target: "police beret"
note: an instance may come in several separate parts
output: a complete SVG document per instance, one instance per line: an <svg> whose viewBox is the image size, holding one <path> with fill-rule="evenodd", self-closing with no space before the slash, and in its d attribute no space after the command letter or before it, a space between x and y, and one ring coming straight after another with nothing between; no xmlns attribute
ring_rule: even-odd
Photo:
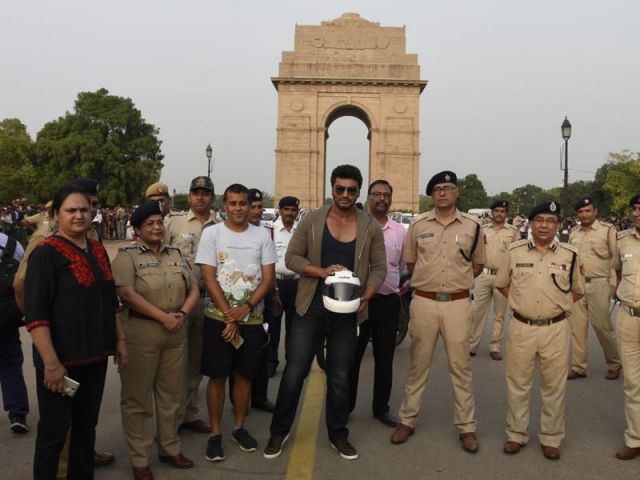
<svg viewBox="0 0 640 480"><path fill-rule="evenodd" d="M574 205L574 209L576 212L580 209L586 206L593 205L593 201L591 197L583 197L576 201Z"/></svg>
<svg viewBox="0 0 640 480"><path fill-rule="evenodd" d="M528 216L528 220L531 221L536 215L546 213L553 214L560 218L560 214L561 206L558 202L552 201L547 201L537 205L529 212Z"/></svg>
<svg viewBox="0 0 640 480"><path fill-rule="evenodd" d="M629 202L629 205L633 207L636 204L640 203L640 193L638 193L633 196L633 198L632 196Z"/></svg>
<svg viewBox="0 0 640 480"><path fill-rule="evenodd" d="M509 202L505 200L496 200L490 205L490 209L492 210L496 208L504 208L508 210L509 206Z"/></svg>
<svg viewBox="0 0 640 480"><path fill-rule="evenodd" d="M94 195L94 196L98 194L98 182L97 180L85 177L79 177L68 183L72 185L78 186L86 190L89 195Z"/></svg>
<svg viewBox="0 0 640 480"><path fill-rule="evenodd" d="M145 196L147 198L154 196L160 195L169 196L169 189L167 185L160 182L158 182L151 185L146 189Z"/></svg>
<svg viewBox="0 0 640 480"><path fill-rule="evenodd" d="M249 192L248 199L250 203L255 202L259 202L263 200L263 195L261 191L257 189L253 188L248 190L250 191Z"/></svg>
<svg viewBox="0 0 640 480"><path fill-rule="evenodd" d="M300 208L299 207L299 199L295 197L291 196L284 196L286 197L282 197L279 201L279 208L290 207Z"/></svg>
<svg viewBox="0 0 640 480"><path fill-rule="evenodd" d="M159 201L148 201L148 202L141 204L133 213L130 220L131 225L136 228L139 228L144 220L153 215L162 215L162 210Z"/></svg>
<svg viewBox="0 0 640 480"><path fill-rule="evenodd" d="M455 173L451 171L442 171L432 177L428 183L426 190L426 194L431 197L432 191L434 186L441 183L452 183L457 185L457 177Z"/></svg>
<svg viewBox="0 0 640 480"><path fill-rule="evenodd" d="M214 193L214 186L212 181L209 177L205 176L198 176L191 181L190 190L191 191L199 189L204 189Z"/></svg>

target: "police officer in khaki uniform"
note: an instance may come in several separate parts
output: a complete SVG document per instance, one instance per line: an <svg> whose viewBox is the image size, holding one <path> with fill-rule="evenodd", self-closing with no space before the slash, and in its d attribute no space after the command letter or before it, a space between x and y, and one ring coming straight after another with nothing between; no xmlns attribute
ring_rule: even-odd
<svg viewBox="0 0 640 480"><path fill-rule="evenodd" d="M497 200L490 206L492 213L491 222L482 226L482 230L486 247L486 262L482 272L475 280L469 340L471 357L476 355L482 336L486 317L493 299L495 314L495 319L491 339L489 345L490 355L493 360L501 360L501 344L503 333L504 322L507 306L507 300L495 287L497 269L504 256L509 245L518 239L518 229L506 222L509 206L509 202L505 200Z"/></svg>
<svg viewBox="0 0 640 480"><path fill-rule="evenodd" d="M529 402L535 367L539 365L541 379L540 383L542 402L541 426L539 438L545 457L552 460L560 459L560 444L565 435L564 411L566 387L569 327L566 317L571 314L574 302L578 301L584 293L584 281L581 271L577 249L567 244L557 242L555 237L559 224L560 204L553 202L544 202L531 209L528 217L532 231L532 241L522 240L511 245L498 270L496 285L507 298L513 313L507 342L506 375L508 402L507 425L507 440L502 451L509 454L516 454L528 442Z"/></svg>
<svg viewBox="0 0 640 480"><path fill-rule="evenodd" d="M48 201L45 206L45 211L26 217L23 220L24 227L31 231L31 235L49 235L52 229L54 222L53 217L52 201Z"/></svg>
<svg viewBox="0 0 640 480"><path fill-rule="evenodd" d="M147 200L154 201L159 201L160 203L163 214L165 217L170 214L172 203L171 198L169 194L169 189L167 185L161 182L158 182L151 185L146 189L145 196Z"/></svg>
<svg viewBox="0 0 640 480"><path fill-rule="evenodd" d="M134 245L120 249L113 263L113 271L118 294L129 310L127 319L123 322L130 362L121 372L121 410L123 430L133 468L133 477L137 480L153 479L149 466L149 459L154 441L154 406L155 410L155 437L160 461L177 468L192 468L194 463L181 453L177 419L183 395L182 379L186 368L187 352L187 329L183 326L198 300L198 287L189 265L182 257L180 250L163 244L164 224L160 203L152 200L139 206L130 219L139 238Z"/></svg>
<svg viewBox="0 0 640 480"><path fill-rule="evenodd" d="M183 258L191 265L199 287L200 295L198 302L191 315L188 327L188 358L185 382L185 395L179 414L179 424L181 429L186 429L201 433L210 433L211 429L210 425L198 417L198 391L201 380L202 334L204 314L204 303L205 289L202 283L200 269L193 261L197 251L203 226L215 222L215 217L211 208L215 197L214 192L214 186L210 178L203 176L198 176L191 181L188 199L190 206L189 212L184 215L176 215L166 219L166 229L164 243L179 248Z"/></svg>
<svg viewBox="0 0 640 480"><path fill-rule="evenodd" d="M575 305L574 314L570 317L571 335L571 369L568 375L569 380L586 377L587 363L587 341L589 320L592 324L604 353L608 368L605 379L614 380L619 377L621 365L616 345L614 329L610 319L610 301L612 294L610 286L611 262L616 253L616 231L613 225L599 221L597 217L598 211L590 197L585 197L578 200L574 206L577 216L581 223L572 230L569 237L569 243L578 249L585 279L585 296Z"/></svg>
<svg viewBox="0 0 640 480"><path fill-rule="evenodd" d="M619 233L617 240L617 251L613 261L613 267L616 271L618 285L616 295L622 303L617 310L618 345L624 371L625 413L627 427L624 434L625 440L625 446L616 452L616 458L623 460L632 459L640 455L640 192L632 197L629 203L632 208L633 228Z"/></svg>
<svg viewBox="0 0 640 480"><path fill-rule="evenodd" d="M404 259L412 276L411 283L416 290L411 303L409 329L411 337L410 364L405 387L405 396L399 412L399 423L391 437L391 442L397 444L406 442L413 433L422 395L425 389L438 336L442 336L447 355L454 396L454 422L460 433L463 449L471 453L478 452L479 446L475 433L476 427L475 408L469 352L469 324L471 312L470 293L475 277L481 272L485 261L485 246L479 224L473 216L461 212L455 207L458 195L456 174L450 171L444 171L433 176L427 187L427 195L432 195L435 208L417 217L409 228L406 241Z"/></svg>

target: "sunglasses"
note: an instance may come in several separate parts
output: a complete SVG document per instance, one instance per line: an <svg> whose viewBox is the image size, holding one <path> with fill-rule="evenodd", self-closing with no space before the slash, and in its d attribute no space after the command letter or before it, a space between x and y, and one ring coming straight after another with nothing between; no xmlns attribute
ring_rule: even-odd
<svg viewBox="0 0 640 480"><path fill-rule="evenodd" d="M358 187L353 186L351 187L347 187L340 185L338 185L334 187L335 192L339 195L340 195L344 194L345 190L347 191L349 195L356 195L358 192Z"/></svg>

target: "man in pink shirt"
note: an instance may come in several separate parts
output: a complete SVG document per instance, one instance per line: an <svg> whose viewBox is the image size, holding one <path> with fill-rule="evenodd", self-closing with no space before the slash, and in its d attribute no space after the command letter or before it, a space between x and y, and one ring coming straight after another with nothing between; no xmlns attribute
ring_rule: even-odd
<svg viewBox="0 0 640 480"><path fill-rule="evenodd" d="M386 278L376 294L370 301L368 319L360 324L359 336L350 377L351 412L355 408L360 367L362 358L371 337L375 362L373 399L372 404L373 416L389 427L395 427L398 421L389 412L389 401L392 385L393 362L400 307L399 288L401 267L404 267L403 259L403 248L406 231L402 225L387 217L392 201L393 187L386 180L376 180L368 188L368 212L380 225L383 232L386 251L387 271Z"/></svg>

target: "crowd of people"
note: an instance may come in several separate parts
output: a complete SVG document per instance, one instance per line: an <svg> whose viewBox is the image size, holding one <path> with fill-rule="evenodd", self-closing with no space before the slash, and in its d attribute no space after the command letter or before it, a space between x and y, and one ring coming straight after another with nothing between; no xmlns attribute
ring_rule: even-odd
<svg viewBox="0 0 640 480"><path fill-rule="evenodd" d="M33 465L34 479L92 479L95 466L113 462L113 455L95 451L96 432L109 356L115 357L121 382L120 406L123 430L134 480L152 480L152 450L157 449L159 461L181 470L195 466L180 446L181 429L207 434L205 460L217 463L225 458L221 418L228 384L234 415L231 439L245 453L260 448L246 423L249 407L272 412L269 439L262 452L266 459L278 458L290 436L303 388L318 346L326 340L326 429L330 444L343 459L354 460L360 455L349 439L349 415L356 405L361 360L368 344L372 343L375 366L371 406L373 418L392 429L390 442L404 445L415 432L438 337L443 339L454 396L454 420L464 452L479 451L471 361L478 354L487 313L493 302L496 312L489 348L491 359L502 362L502 343L506 343L507 423L504 453L514 455L529 442L529 403L535 369L540 370L542 407L539 442L545 459L558 460L565 431L564 411L567 382L587 376L586 336L591 322L608 363L607 379L615 381L624 372L626 431L616 458L627 460L640 455L640 196L631 197L632 218L626 231L600 219L590 196L573 205L578 223L569 228L567 243L559 240L563 229L558 202L542 202L529 212L524 227L508 222L509 202L494 201L488 223L457 210L457 176L448 170L434 175L426 186L435 208L416 217L407 230L389 218L394 187L383 178L367 186L367 212L355 206L364 182L358 168L343 164L331 172L332 203L310 212L297 222L301 201L292 195L279 198L279 218L269 227L262 222L263 192L235 183L223 190L224 221L213 212L214 186L209 177L196 177L191 181L186 214L172 214L169 187L159 182L148 187L145 202L130 212L120 208L99 211L97 181L81 177L60 188L38 218L24 218L34 231L24 252L13 238L0 233L3 279L0 381L13 432L26 434L28 409L18 329L22 318L33 340L39 414ZM401 278L405 270L411 276L410 363L397 417L390 406ZM111 262L100 239L119 238L128 222L134 233ZM274 404L267 397L267 385L279 369L283 317L285 361ZM198 411L202 377L208 378L204 393L208 412ZM614 323L610 317L610 299L622 302ZM506 342L503 326L512 315Z"/></svg>

